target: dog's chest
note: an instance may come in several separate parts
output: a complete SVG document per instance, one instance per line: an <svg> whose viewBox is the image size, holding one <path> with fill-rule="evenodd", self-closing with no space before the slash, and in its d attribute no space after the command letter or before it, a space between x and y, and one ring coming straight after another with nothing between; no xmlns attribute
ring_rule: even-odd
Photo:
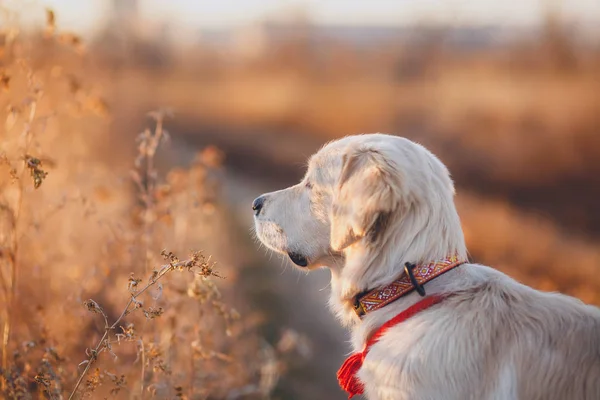
<svg viewBox="0 0 600 400"><path fill-rule="evenodd" d="M359 378L364 385L366 397L371 400L430 399L465 400L470 398L469 388L464 383L477 374L477 370L470 368L476 363L470 351L464 352L466 343L459 343L451 338L441 335L439 330L435 333L423 330L423 325L415 321L408 321L401 326L391 329L376 343L370 349L358 374Z"/></svg>

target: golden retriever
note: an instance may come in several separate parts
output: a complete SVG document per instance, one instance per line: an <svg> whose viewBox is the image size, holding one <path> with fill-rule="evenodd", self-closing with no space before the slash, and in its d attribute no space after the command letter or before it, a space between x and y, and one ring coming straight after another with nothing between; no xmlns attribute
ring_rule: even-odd
<svg viewBox="0 0 600 400"><path fill-rule="evenodd" d="M454 254L466 261L467 251L459 217L454 204L454 187L448 171L442 162L424 147L404 138L381 134L368 134L348 137L329 143L311 157L305 177L295 186L260 196L253 203L256 233L261 242L274 251L286 255L298 266L308 269L327 267L331 270L330 307L344 325L350 328L354 352L362 352L368 338L388 320L423 298L415 291L361 317L355 311L356 298L362 293L388 285L404 274L404 263L423 264ZM565 295L534 290L489 267L466 262L423 285L428 296L441 294L448 296L440 303L387 330L369 350L358 373L366 398L373 400L451 400L480 399L559 400L600 399L600 310ZM567 268L578 268L574 260Z"/></svg>

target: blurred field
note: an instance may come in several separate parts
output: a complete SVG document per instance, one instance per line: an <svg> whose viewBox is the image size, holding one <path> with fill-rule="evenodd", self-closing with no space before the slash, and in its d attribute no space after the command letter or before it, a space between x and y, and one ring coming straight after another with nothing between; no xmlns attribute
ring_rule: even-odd
<svg viewBox="0 0 600 400"><path fill-rule="evenodd" d="M9 22L0 30L0 213L0 321L3 398L68 398L84 368L90 364L75 397L226 399L344 399L336 385L334 372L348 350L344 334L325 308L328 274L319 272L306 277L282 267L286 262L265 254L251 239L249 203L258 194L295 182L303 173L305 159L328 140L354 133L381 132L400 134L427 145L449 166L457 184L457 200L472 259L498 268L533 287L564 292L600 305L600 207L600 40L581 40L559 20L549 18L541 30L516 36L509 41L456 42L456 30L421 28L359 43L337 37L304 21L238 31L230 42L204 40L184 47L169 47L166 42L144 39L125 27L113 27L87 41L60 29L60 17L48 13L46 26L30 33ZM211 277L211 263L194 266L196 273L171 271L139 298L142 303L110 331L109 342L103 341L106 317L112 325L131 297L166 260L160 256L164 248L184 259L195 249L217 262Z"/></svg>

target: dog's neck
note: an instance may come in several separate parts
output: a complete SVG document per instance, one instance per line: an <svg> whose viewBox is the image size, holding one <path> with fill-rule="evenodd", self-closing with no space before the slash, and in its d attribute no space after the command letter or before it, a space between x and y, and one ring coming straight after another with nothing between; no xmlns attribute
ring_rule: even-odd
<svg viewBox="0 0 600 400"><path fill-rule="evenodd" d="M430 262L418 265L409 263L405 263L404 273L400 278L388 285L358 294L354 299L354 309L358 316L362 318L367 314L382 308L407 295L415 291L425 298L426 294L423 286L430 281L439 277L457 267L467 262L467 260L460 259L455 255L449 255L443 259Z"/></svg>
<svg viewBox="0 0 600 400"><path fill-rule="evenodd" d="M405 262L420 264L443 259L449 255L456 254L462 261L468 258L461 225L453 203L447 204L452 209L441 209L445 203L440 201L437 207L417 207L400 220L390 225L391 229L383 234L376 245L368 242L369 238L365 238L344 249L344 266L332 269L330 307L345 326L356 326L372 318L359 319L354 310L354 298L362 292L382 287L391 283L402 275ZM454 282L459 275L453 270L424 285L428 294L443 291L445 287ZM372 314L382 315L387 313L389 309L396 309L400 306L408 307L421 299L417 293L412 293ZM418 209L427 210L422 214L417 213Z"/></svg>

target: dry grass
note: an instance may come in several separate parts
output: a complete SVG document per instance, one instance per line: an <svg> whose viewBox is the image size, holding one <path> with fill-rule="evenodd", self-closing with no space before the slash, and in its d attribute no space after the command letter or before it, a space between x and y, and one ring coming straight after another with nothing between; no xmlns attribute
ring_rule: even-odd
<svg viewBox="0 0 600 400"><path fill-rule="evenodd" d="M200 152L189 168L173 170L164 175L155 168L155 157L169 136L163 126L170 113L163 110L149 114L155 125L137 137L137 155L133 161L106 146L111 117L102 93L80 70L85 62L82 40L71 34L57 31L52 13L48 12L48 25L42 36L28 36L11 27L0 33L4 39L1 72L3 86L1 118L6 122L0 130L0 356L0 397L11 399L137 398L226 399L268 397L277 383L284 355L295 352L289 345L281 351L265 342L258 332L256 319L242 317L229 303L235 278L234 270L225 265L218 267L201 252L193 251L189 258L181 261L176 256L199 246L214 246L210 236L219 234L213 221L219 213L219 173L222 155L215 147ZM172 271L186 272L175 276Z"/></svg>

